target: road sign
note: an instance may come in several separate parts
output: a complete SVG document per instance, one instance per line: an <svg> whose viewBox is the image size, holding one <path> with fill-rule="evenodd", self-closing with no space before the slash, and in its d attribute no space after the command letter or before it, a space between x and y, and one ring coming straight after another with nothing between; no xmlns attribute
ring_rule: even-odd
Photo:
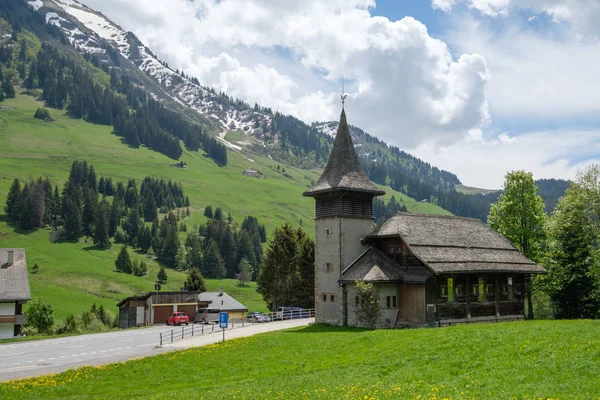
<svg viewBox="0 0 600 400"><path fill-rule="evenodd" d="M222 329L227 329L228 327L228 313L226 312L220 312L219 321L219 327Z"/></svg>
<svg viewBox="0 0 600 400"><path fill-rule="evenodd" d="M161 285L158 283L156 283L154 287L156 289L154 290L160 291L161 289Z"/></svg>

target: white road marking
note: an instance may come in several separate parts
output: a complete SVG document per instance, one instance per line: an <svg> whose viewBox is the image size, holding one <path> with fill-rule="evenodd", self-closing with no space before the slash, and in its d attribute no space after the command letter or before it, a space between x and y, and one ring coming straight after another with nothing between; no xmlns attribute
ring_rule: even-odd
<svg viewBox="0 0 600 400"><path fill-rule="evenodd" d="M74 346L66 347L67 349L78 348L83 347L86 345L78 345Z"/></svg>
<svg viewBox="0 0 600 400"><path fill-rule="evenodd" d="M41 360L38 360L38 362L42 362L46 360L43 359L39 359Z"/></svg>
<svg viewBox="0 0 600 400"><path fill-rule="evenodd" d="M135 346L138 347L144 347L151 346L155 346L155 344L146 344L142 345Z"/></svg>
<svg viewBox="0 0 600 400"><path fill-rule="evenodd" d="M62 355L64 356L60 356L61 359L64 358L68 357L66 356Z"/></svg>
<svg viewBox="0 0 600 400"><path fill-rule="evenodd" d="M95 354L98 352L95 351L93 351L89 354Z"/></svg>
<svg viewBox="0 0 600 400"><path fill-rule="evenodd" d="M56 358L54 357L50 358L47 360L53 360Z"/></svg>
<svg viewBox="0 0 600 400"><path fill-rule="evenodd" d="M134 339L130 339L126 340L122 340L119 342L127 342L134 341Z"/></svg>
<svg viewBox="0 0 600 400"><path fill-rule="evenodd" d="M0 356L11 356L25 354L25 352L21 352L19 353L15 353L5 354L1 354Z"/></svg>
<svg viewBox="0 0 600 400"><path fill-rule="evenodd" d="M72 354L71 357L74 357L78 355L79 354Z"/></svg>
<svg viewBox="0 0 600 400"><path fill-rule="evenodd" d="M130 346L126 347L124 348L126 349L130 349L132 347Z"/></svg>
<svg viewBox="0 0 600 400"><path fill-rule="evenodd" d="M21 363L14 363L11 365L21 365Z"/></svg>

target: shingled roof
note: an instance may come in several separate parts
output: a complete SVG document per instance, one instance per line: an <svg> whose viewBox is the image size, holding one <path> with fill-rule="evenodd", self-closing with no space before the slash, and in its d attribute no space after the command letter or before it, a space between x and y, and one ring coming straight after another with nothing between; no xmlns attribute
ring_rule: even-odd
<svg viewBox="0 0 600 400"><path fill-rule="evenodd" d="M31 299L31 296L24 249L16 248L0 248L0 301L26 301ZM8 265L9 251L13 251L13 261L12 265Z"/></svg>
<svg viewBox="0 0 600 400"><path fill-rule="evenodd" d="M404 268L400 266L390 257L382 251L376 248L370 248L361 255L344 270L339 281L341 283L350 283L357 280L372 283L398 282L417 283L424 283L431 274L426 268Z"/></svg>
<svg viewBox="0 0 600 400"><path fill-rule="evenodd" d="M323 193L340 190L345 190L365 192L371 193L376 196L385 194L386 193L372 183L363 171L359 160L353 145L344 110L342 111L337 133L328 163L323 173L315 185L302 194L305 196L315 196Z"/></svg>
<svg viewBox="0 0 600 400"><path fill-rule="evenodd" d="M405 213L398 213L387 221L377 230L367 237L372 239L386 237L400 237L409 248L411 252L435 273L497 272L516 273L546 273L546 270L524 256L505 238L480 220L460 217Z"/></svg>

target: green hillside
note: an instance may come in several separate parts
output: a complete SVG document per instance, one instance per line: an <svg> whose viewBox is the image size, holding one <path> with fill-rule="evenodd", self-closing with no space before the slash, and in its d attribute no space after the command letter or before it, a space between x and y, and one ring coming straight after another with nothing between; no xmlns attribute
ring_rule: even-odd
<svg viewBox="0 0 600 400"><path fill-rule="evenodd" d="M316 325L233 340L204 347L116 364L71 370L61 374L4 383L0 386L0 395L3 399L98 398L126 399L135 398L182 399L432 399L594 399L600 392L599 373L600 323L589 321L539 321L491 324L475 324L436 329L391 330L367 330Z"/></svg>
<svg viewBox="0 0 600 400"><path fill-rule="evenodd" d="M115 245L108 251L95 250L91 242L50 244L48 230L39 230L32 233L21 232L9 224L3 209L8 190L14 178L25 179L46 176L61 187L67 178L73 160L84 159L94 165L98 176L112 177L113 181L126 181L131 178L141 181L146 175L181 182L191 202L191 216L185 220L188 227L206 222L203 212L205 205L220 206L240 224L245 215L254 215L270 232L285 221L298 225L301 220L305 229L312 235L314 206L312 200L301 195L308 185L319 177L320 171L308 171L285 165L254 154L247 156L239 152L229 152L229 164L225 167L220 167L199 152L184 152L182 159L188 164L186 169L169 167L175 162L163 155L145 148L133 149L122 143L119 137L112 135L110 127L92 124L68 117L63 110L49 109L55 122L48 123L33 118L35 110L43 104L26 95L19 95L14 99L5 99L0 110L0 227L0 247L25 247L29 267L39 263L40 271L30 277L33 296L44 297L51 302L59 319L73 312L80 313L96 301L116 313L115 302L127 296L152 290L159 266L156 262L149 260L149 277L141 278L114 272L114 263L120 246ZM238 288L231 279L208 281L209 289L216 290L221 285L250 308L264 310L265 306L253 283L244 288ZM430 213L448 213L433 204L418 202L387 187L386 201L393 195L404 203L410 211ZM185 279L185 274L168 269L169 279L165 289L180 289ZM264 174L265 180L243 176L242 171L249 168L257 169ZM146 255L137 254L136 258L141 259Z"/></svg>

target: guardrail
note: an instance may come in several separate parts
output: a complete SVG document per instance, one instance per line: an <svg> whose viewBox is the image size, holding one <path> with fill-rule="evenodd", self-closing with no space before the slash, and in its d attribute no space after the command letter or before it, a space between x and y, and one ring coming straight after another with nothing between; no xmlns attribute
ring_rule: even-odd
<svg viewBox="0 0 600 400"><path fill-rule="evenodd" d="M172 343L176 341L195 336L223 331L219 326L218 321L214 323L204 324L198 324L192 323L189 325L176 327L160 333L160 346L166 343ZM289 320L293 319L310 318L315 316L315 309L305 309L301 310L294 310L273 312L263 314L269 318L268 320L258 321L245 318L229 320L229 326L227 330L239 328L274 321Z"/></svg>

